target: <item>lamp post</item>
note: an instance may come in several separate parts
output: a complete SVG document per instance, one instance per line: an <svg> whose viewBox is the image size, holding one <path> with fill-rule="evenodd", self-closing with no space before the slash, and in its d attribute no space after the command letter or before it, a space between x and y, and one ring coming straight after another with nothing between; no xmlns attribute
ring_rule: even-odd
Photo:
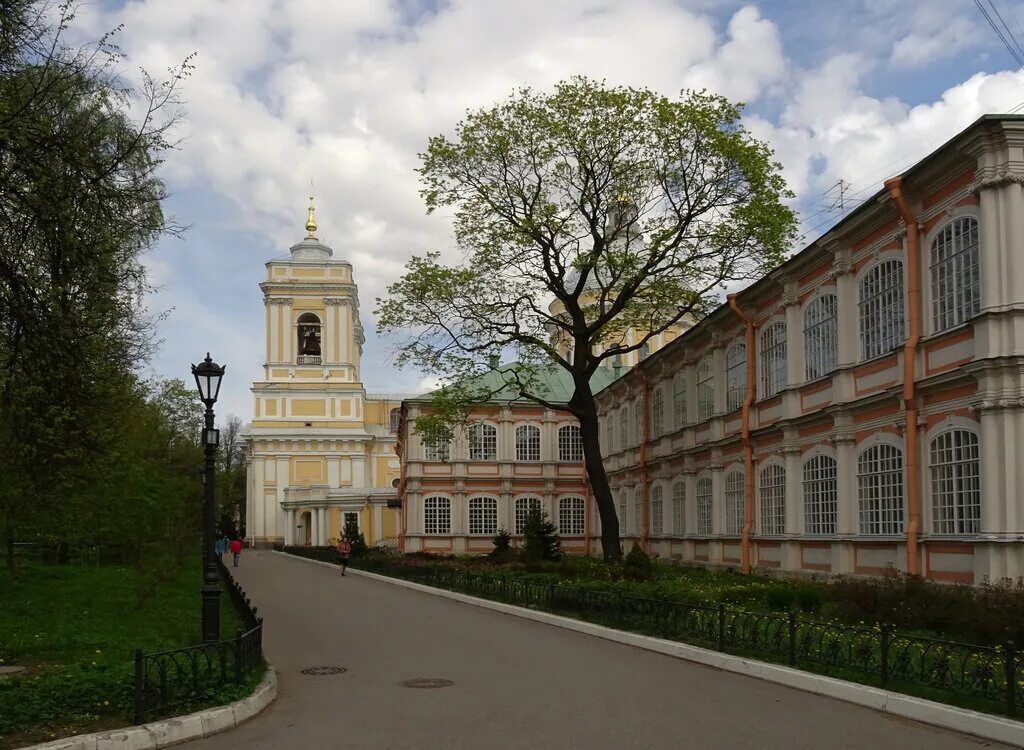
<svg viewBox="0 0 1024 750"><path fill-rule="evenodd" d="M201 399L205 406L205 422L202 438L205 454L203 520L203 586L201 590L202 602L202 633L204 642L214 642L219 640L219 605L220 589L215 557L214 524L214 490L216 451L219 441L219 432L215 427L213 406L217 399L222 378L226 368L215 364L208 353L205 360L198 365L192 365L192 370Z"/></svg>

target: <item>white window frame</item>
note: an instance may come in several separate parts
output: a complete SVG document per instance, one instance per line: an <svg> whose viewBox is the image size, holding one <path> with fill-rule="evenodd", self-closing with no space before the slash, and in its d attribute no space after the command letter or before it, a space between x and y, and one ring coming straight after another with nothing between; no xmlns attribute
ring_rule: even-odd
<svg viewBox="0 0 1024 750"><path fill-rule="evenodd" d="M543 506L540 498L533 496L523 496L515 499L514 504L514 536L523 536L523 528L531 510L534 509L541 510Z"/></svg>
<svg viewBox="0 0 1024 750"><path fill-rule="evenodd" d="M423 502L423 527L425 535L451 535L451 499L445 496L433 495L425 498Z"/></svg>
<svg viewBox="0 0 1024 750"><path fill-rule="evenodd" d="M643 530L644 515L643 504L643 494L641 485L634 488L633 499L633 536L641 537Z"/></svg>
<svg viewBox="0 0 1024 750"><path fill-rule="evenodd" d="M664 518L663 487L659 484L655 484L650 488L651 496L650 508L651 506L650 536L662 537L665 533Z"/></svg>
<svg viewBox="0 0 1024 750"><path fill-rule="evenodd" d="M665 413L663 388L659 385L653 389L651 397L651 438L658 438L664 434L664 419Z"/></svg>
<svg viewBox="0 0 1024 750"><path fill-rule="evenodd" d="M826 452L816 452L806 458L802 465L802 488L804 511L804 534L811 536L833 536L837 533L838 513L838 463L834 456Z"/></svg>
<svg viewBox="0 0 1024 750"><path fill-rule="evenodd" d="M687 382L685 372L681 370L673 376L673 429L678 430L685 426L687 419Z"/></svg>
<svg viewBox="0 0 1024 750"><path fill-rule="evenodd" d="M619 522L619 534L621 538L629 535L630 505L630 490L624 487L617 490L617 515Z"/></svg>
<svg viewBox="0 0 1024 750"><path fill-rule="evenodd" d="M672 485L672 533L678 536L685 533L685 512L686 490L686 480L683 478L678 478Z"/></svg>
<svg viewBox="0 0 1024 750"><path fill-rule="evenodd" d="M787 328L785 320L775 320L763 328L759 338L760 346L761 396L766 399L775 396L788 385L787 370Z"/></svg>
<svg viewBox="0 0 1024 750"><path fill-rule="evenodd" d="M982 509L980 440L977 430L954 424L942 430L931 439L928 444L930 490L932 514L932 533L947 536L972 536L980 533Z"/></svg>
<svg viewBox="0 0 1024 750"><path fill-rule="evenodd" d="M838 364L838 295L833 292L823 292L809 301L805 306L803 312L803 324L805 367L805 380L810 381L827 376L835 370Z"/></svg>
<svg viewBox="0 0 1024 750"><path fill-rule="evenodd" d="M498 529L498 499L488 496L475 496L468 499L468 533L473 536L494 536Z"/></svg>
<svg viewBox="0 0 1024 750"><path fill-rule="evenodd" d="M571 424L559 427L558 433L559 455L559 460L563 462L582 462L584 459L584 451L582 442L581 429L579 425Z"/></svg>
<svg viewBox="0 0 1024 750"><path fill-rule="evenodd" d="M857 481L859 533L864 536L894 536L904 534L905 492L904 486L905 476L904 451L903 447L887 440L876 440L863 446L857 457Z"/></svg>
<svg viewBox="0 0 1024 750"><path fill-rule="evenodd" d="M711 356L706 356L698 362L696 372L697 421L704 421L713 417L715 409L714 404L714 366Z"/></svg>
<svg viewBox="0 0 1024 750"><path fill-rule="evenodd" d="M724 518L724 536L740 536L745 522L745 477L742 469L735 468L725 472L723 480Z"/></svg>
<svg viewBox="0 0 1024 750"><path fill-rule="evenodd" d="M520 462L539 462L542 456L541 449L541 431L538 426L531 424L524 424L516 426L515 433L516 460Z"/></svg>
<svg viewBox="0 0 1024 750"><path fill-rule="evenodd" d="M974 215L966 214L951 219L936 229L929 244L929 286L931 298L931 314L932 331L936 333L953 328L966 322L978 314L981 308L980 247L980 231L978 219Z"/></svg>
<svg viewBox="0 0 1024 750"><path fill-rule="evenodd" d="M584 536L586 529L586 506L584 498L576 496L560 497L558 502L559 516L558 526L560 536Z"/></svg>
<svg viewBox="0 0 1024 750"><path fill-rule="evenodd" d="M713 481L710 475L697 477L695 490L696 518L696 534L703 536L713 536L714 524L714 510Z"/></svg>
<svg viewBox="0 0 1024 750"><path fill-rule="evenodd" d="M470 426L469 445L469 458L473 461L497 461L497 427L483 421Z"/></svg>
<svg viewBox="0 0 1024 750"><path fill-rule="evenodd" d="M904 263L900 256L888 256L878 261L864 271L858 283L858 310L861 351L861 360L868 360L885 355L902 345L905 339L905 307L904 292L905 284Z"/></svg>
<svg viewBox="0 0 1024 750"><path fill-rule="evenodd" d="M627 403L619 410L618 451L626 450L629 446L630 423L630 404Z"/></svg>
<svg viewBox="0 0 1024 750"><path fill-rule="evenodd" d="M766 462L760 470L758 483L759 505L759 530L762 535L782 535L786 533L786 470L784 464L776 460Z"/></svg>
<svg viewBox="0 0 1024 750"><path fill-rule="evenodd" d="M450 461L450 456L451 446L449 441L438 443L423 441L424 453L424 461L431 461L446 462Z"/></svg>
<svg viewBox="0 0 1024 750"><path fill-rule="evenodd" d="M726 380L726 413L734 411L741 408L746 398L747 381L747 358L746 345L744 341L736 341L727 348L725 356L726 368L725 372Z"/></svg>

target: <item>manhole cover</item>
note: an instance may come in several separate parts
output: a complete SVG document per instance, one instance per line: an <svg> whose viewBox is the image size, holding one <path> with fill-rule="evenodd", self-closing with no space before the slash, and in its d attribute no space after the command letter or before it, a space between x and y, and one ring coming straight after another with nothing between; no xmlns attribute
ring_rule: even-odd
<svg viewBox="0 0 1024 750"><path fill-rule="evenodd" d="M319 676L340 674L346 672L346 668L334 666L315 666L306 668L300 670L300 674L315 676Z"/></svg>
<svg viewBox="0 0 1024 750"><path fill-rule="evenodd" d="M399 682L400 686L411 688L440 688L450 686L454 684L452 680L440 678L416 678Z"/></svg>

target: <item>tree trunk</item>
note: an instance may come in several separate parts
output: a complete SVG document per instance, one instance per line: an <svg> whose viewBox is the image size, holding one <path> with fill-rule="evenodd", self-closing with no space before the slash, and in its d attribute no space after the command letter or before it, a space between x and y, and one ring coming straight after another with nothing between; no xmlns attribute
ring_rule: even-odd
<svg viewBox="0 0 1024 750"><path fill-rule="evenodd" d="M595 401L589 385L589 378L577 379L575 392L570 402L580 423L580 427L585 467L601 520L601 540L604 559L608 562L620 560L622 556L619 534L619 521L602 459L599 438L599 427Z"/></svg>

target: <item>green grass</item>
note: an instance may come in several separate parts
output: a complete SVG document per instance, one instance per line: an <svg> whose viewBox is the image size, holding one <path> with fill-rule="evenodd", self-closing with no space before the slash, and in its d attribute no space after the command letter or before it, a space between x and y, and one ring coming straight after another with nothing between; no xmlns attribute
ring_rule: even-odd
<svg viewBox="0 0 1024 750"><path fill-rule="evenodd" d="M134 651L137 647L149 652L201 643L200 595L201 573L197 557L188 558L162 575L163 579L139 607L139 592L150 587L152 578L131 567L23 564L20 580L14 583L4 570L0 576L0 662L29 668L23 675L0 680L0 748L126 725L131 707ZM241 624L226 593L221 593L222 637L232 637Z"/></svg>

